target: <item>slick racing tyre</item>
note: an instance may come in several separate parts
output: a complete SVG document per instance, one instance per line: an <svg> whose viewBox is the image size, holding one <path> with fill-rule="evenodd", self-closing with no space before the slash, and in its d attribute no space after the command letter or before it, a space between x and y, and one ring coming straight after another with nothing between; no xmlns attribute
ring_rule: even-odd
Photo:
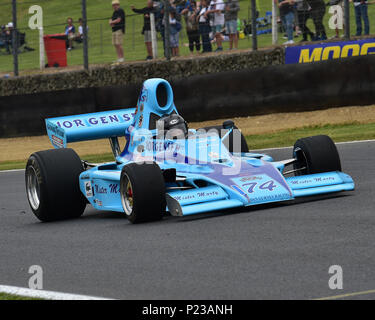
<svg viewBox="0 0 375 320"><path fill-rule="evenodd" d="M44 222L60 220L65 219L76 218L82 215L86 206L86 200L80 190L79 185L79 175L84 170L79 156L71 149L58 149L37 152L32 154L29 158L26 167L25 175L26 189L27 196L31 209L38 219Z"/></svg>
<svg viewBox="0 0 375 320"><path fill-rule="evenodd" d="M227 148L230 153L250 152L245 138L241 132L239 131L239 135L233 134L233 132L232 132L225 138L223 142L224 144ZM239 130L231 120L227 120L220 126L210 126L199 129L200 130L202 129L208 132L212 130L216 130L220 138L225 135L228 130L233 127L234 130ZM240 137L239 141L234 141L234 140L236 136Z"/></svg>
<svg viewBox="0 0 375 320"><path fill-rule="evenodd" d="M162 172L157 164L153 162L154 163L146 163L142 164L132 163L124 166L121 173L120 184L120 192L122 205L129 221L136 223L160 220L164 215L166 208L166 196L165 183Z"/></svg>
<svg viewBox="0 0 375 320"><path fill-rule="evenodd" d="M293 157L298 161L294 164L294 168L296 171L296 175L320 173L335 171L341 171L341 164L339 155L336 146L330 137L323 135L319 135L300 139L296 141L293 151Z"/></svg>

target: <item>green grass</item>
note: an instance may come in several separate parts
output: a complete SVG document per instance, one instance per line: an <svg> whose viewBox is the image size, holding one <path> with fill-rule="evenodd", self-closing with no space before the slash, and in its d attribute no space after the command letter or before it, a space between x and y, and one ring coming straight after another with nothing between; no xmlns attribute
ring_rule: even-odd
<svg viewBox="0 0 375 320"><path fill-rule="evenodd" d="M88 23L89 27L89 62L93 64L109 63L116 59L111 40L111 31L108 24L108 20L112 13L111 0L89 0L87 4ZM60 33L64 31L64 27L67 17L73 17L76 27L78 27L77 21L81 14L80 0L37 0L34 4L42 5L44 17L45 34ZM124 47L126 60L145 60L146 53L141 32L143 24L143 15L138 15L134 17L128 17L126 24L127 29ZM28 10L31 5L29 0L18 0L18 26L25 34L29 46L38 50L38 31L28 29L28 23L29 17ZM32 52L26 52L19 55L19 62L20 70L39 69L39 54L37 50ZM11 0L3 0L0 4L0 26L12 20ZM76 49L68 53L68 65L83 65L82 45L76 45ZM12 56L0 54L0 72L10 72L13 68ZM137 7L143 7L147 0L138 0L128 1L122 0L122 6L127 14L132 14L130 7L133 3ZM239 15L241 19L249 19L250 15L249 6L250 0L240 0L241 9ZM261 16L264 16L266 11L271 11L271 0L259 0L258 4ZM257 37L259 47L271 46L272 36L268 34ZM239 49L251 48L252 43L251 39L247 38L240 41ZM351 30L353 35L355 29L354 10L351 5L350 9L351 15ZM334 35L334 30L328 30L329 13L326 13L325 22L329 36ZM370 22L375 16L375 6L369 6ZM180 46L181 55L186 55L190 52L186 46ZM187 39L184 27L180 36L185 44ZM162 46L161 39L158 40L159 56L162 56ZM311 20L309 20L309 26L314 30ZM280 36L279 43L285 42ZM224 49L229 45L225 42Z"/></svg>
<svg viewBox="0 0 375 320"><path fill-rule="evenodd" d="M3 293L0 293L0 300L42 300L44 299L39 299L35 298L25 297L16 295L12 295Z"/></svg>
<svg viewBox="0 0 375 320"><path fill-rule="evenodd" d="M292 146L298 138L323 134L328 135L336 142L359 140L375 139L375 123L365 124L359 124L354 122L354 123L335 125L314 126L285 130L274 133L254 135L249 135L245 137L251 150L266 148L277 147ZM105 154L97 155L90 155L82 157L87 161L94 163L108 162L113 161L113 156L110 152ZM0 163L0 170L21 169L25 168L26 161L8 161Z"/></svg>
<svg viewBox="0 0 375 320"><path fill-rule="evenodd" d="M351 124L315 126L311 126L295 129L291 129L280 131L275 133L267 134L252 135L246 136L246 139L250 149L255 149L290 146L294 144L297 139L304 137L323 134L331 137L335 142L339 142L359 140L375 139L375 123L366 124L350 123Z"/></svg>

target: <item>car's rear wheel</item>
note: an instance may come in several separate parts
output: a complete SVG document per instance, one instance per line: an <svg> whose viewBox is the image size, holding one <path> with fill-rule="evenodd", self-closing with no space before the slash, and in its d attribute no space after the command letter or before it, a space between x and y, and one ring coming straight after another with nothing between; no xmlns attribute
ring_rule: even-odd
<svg viewBox="0 0 375 320"><path fill-rule="evenodd" d="M293 151L293 157L298 160L294 163L294 168L296 171L295 175L310 174L335 171L341 171L341 164L339 155L336 146L330 137L323 135L319 135L300 139L296 141Z"/></svg>
<svg viewBox="0 0 375 320"><path fill-rule="evenodd" d="M32 154L28 160L25 173L26 190L28 201L33 212L38 219L44 222L60 220L65 219L76 218L82 215L86 206L86 201L79 188L79 175L84 170L79 156L71 149L58 149L37 152Z"/></svg>
<svg viewBox="0 0 375 320"><path fill-rule="evenodd" d="M156 163L144 163L140 164L136 163L131 163L123 167L120 180L120 190L122 206L128 218L132 223L136 223L160 220L164 215L166 208L166 197L165 182L161 171L159 167Z"/></svg>
<svg viewBox="0 0 375 320"><path fill-rule="evenodd" d="M216 131L220 138L224 136L228 131L228 130L232 128L237 131L236 134L233 131L224 139L223 143L227 148L229 152L233 153L250 152L245 138L241 132L234 124L232 120L227 120L220 126L210 126L199 129L202 129L208 132L211 131Z"/></svg>

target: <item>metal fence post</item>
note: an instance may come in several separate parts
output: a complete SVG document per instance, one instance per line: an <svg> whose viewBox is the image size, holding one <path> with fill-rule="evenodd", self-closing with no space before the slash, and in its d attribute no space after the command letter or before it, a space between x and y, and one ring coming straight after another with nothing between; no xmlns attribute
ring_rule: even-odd
<svg viewBox="0 0 375 320"><path fill-rule="evenodd" d="M278 36L277 19L277 11L276 4L274 0L270 0L272 1L272 44L275 45L278 43Z"/></svg>
<svg viewBox="0 0 375 320"><path fill-rule="evenodd" d="M83 53L84 65L84 69L88 71L89 67L88 52L88 39L87 20L87 15L86 4L86 0L82 0L82 9L83 29Z"/></svg>
<svg viewBox="0 0 375 320"><path fill-rule="evenodd" d="M100 27L100 53L103 54L103 27L101 22Z"/></svg>
<svg viewBox="0 0 375 320"><path fill-rule="evenodd" d="M252 28L252 48L253 50L257 50L258 49L257 40L257 36L256 19L257 19L256 14L256 2L255 0L251 0L251 10Z"/></svg>
<svg viewBox="0 0 375 320"><path fill-rule="evenodd" d="M151 34L152 46L153 58L156 59L158 55L157 48L157 39L156 34L155 19L155 15L156 14L152 13L150 15Z"/></svg>
<svg viewBox="0 0 375 320"><path fill-rule="evenodd" d="M344 21L345 27L345 36L346 40L349 40L350 38L350 15L349 0L344 0L344 15L345 23Z"/></svg>
<svg viewBox="0 0 375 320"><path fill-rule="evenodd" d="M164 22L164 37L165 55L167 60L169 60L171 59L170 40L170 26L169 13L170 9L169 7L170 5L168 0L163 0L164 10L164 14L163 18Z"/></svg>
<svg viewBox="0 0 375 320"><path fill-rule="evenodd" d="M39 43L40 61L40 70L43 70L45 67L45 63L44 40L44 32L43 27L39 27Z"/></svg>
<svg viewBox="0 0 375 320"><path fill-rule="evenodd" d="M17 20L17 9L16 0L12 0L12 13L13 19L12 41L13 57L14 71L14 75L17 76L19 75L18 56L18 41Z"/></svg>

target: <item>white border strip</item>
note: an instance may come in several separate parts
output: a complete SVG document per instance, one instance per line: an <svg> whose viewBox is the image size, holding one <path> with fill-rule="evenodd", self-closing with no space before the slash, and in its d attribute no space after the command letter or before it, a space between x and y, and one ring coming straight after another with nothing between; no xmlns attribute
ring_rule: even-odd
<svg viewBox="0 0 375 320"><path fill-rule="evenodd" d="M39 290L35 290L31 289L12 286L8 286L0 285L0 293L4 293L7 294L20 296L24 297L37 298L51 300L114 300L112 299L105 298L90 296L80 295L67 293L63 293L51 291Z"/></svg>
<svg viewBox="0 0 375 320"><path fill-rule="evenodd" d="M373 140L358 140L352 141L340 142L334 143L337 145L346 144L350 144L371 142L375 142L374 138ZM253 151L263 150L264 151L277 150L281 150L286 149L293 148L293 146L289 146L285 147L280 147L268 148L254 149Z"/></svg>
<svg viewBox="0 0 375 320"><path fill-rule="evenodd" d="M12 172L18 172L25 171L25 169L13 169L9 170L0 170L0 173L5 172L9 172L7 173Z"/></svg>
<svg viewBox="0 0 375 320"><path fill-rule="evenodd" d="M362 143L375 142L374 138L373 140L357 140L353 141L341 142L335 143L336 145L347 144ZM280 150L292 148L294 146L288 146L286 147L279 147L269 148L253 149L250 151L259 151L259 150L263 151ZM1 173L18 172L25 171L25 169L14 169L10 170L0 170L0 174Z"/></svg>

